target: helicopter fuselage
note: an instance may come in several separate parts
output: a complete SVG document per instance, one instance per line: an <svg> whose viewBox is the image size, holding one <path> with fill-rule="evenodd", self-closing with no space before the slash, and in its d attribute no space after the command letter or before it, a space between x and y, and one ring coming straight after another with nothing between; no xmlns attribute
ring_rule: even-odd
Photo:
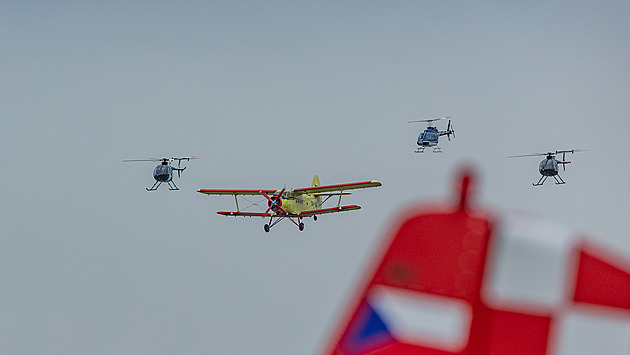
<svg viewBox="0 0 630 355"><path fill-rule="evenodd" d="M434 146L438 144L440 133L437 129L436 127L429 126L418 136L417 145L425 147L430 146Z"/></svg>
<svg viewBox="0 0 630 355"><path fill-rule="evenodd" d="M546 176L553 176L558 175L559 169L559 165L557 160L553 158L547 158L540 162L539 167L539 171L541 175Z"/></svg>
<svg viewBox="0 0 630 355"><path fill-rule="evenodd" d="M173 167L169 165L165 164L161 164L161 165L156 166L153 172L153 176L156 181L165 182L167 182L172 181L173 175Z"/></svg>

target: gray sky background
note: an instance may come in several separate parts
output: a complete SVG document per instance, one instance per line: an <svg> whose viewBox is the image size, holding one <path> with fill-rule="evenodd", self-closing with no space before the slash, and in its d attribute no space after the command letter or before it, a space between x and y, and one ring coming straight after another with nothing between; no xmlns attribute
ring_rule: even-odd
<svg viewBox="0 0 630 355"><path fill-rule="evenodd" d="M321 352L360 277L378 253L379 243L404 209L413 204L450 199L454 172L464 163L475 165L480 178L478 203L496 213L512 208L531 211L569 224L630 259L628 164L630 121L630 4L626 1L474 1L210 2L4 2L0 2L0 131L5 170L1 187L2 246L0 250L0 353L101 354L211 353L216 354L316 354ZM324 184L377 179L384 187L358 191L344 201L362 205L360 211L308 219L303 233L284 221L265 235L263 219L225 218L214 212L234 208L232 197L206 197L194 191L199 188L287 188L308 186L316 173ZM153 163L122 164L122 159L199 155L177 182L182 191L145 191L152 183ZM505 159L509 155L577 148L588 150L570 157L564 186L531 187L538 178L538 158ZM424 125L409 125L407 120L452 115L457 139L442 142L443 154L414 154L416 137Z"/></svg>

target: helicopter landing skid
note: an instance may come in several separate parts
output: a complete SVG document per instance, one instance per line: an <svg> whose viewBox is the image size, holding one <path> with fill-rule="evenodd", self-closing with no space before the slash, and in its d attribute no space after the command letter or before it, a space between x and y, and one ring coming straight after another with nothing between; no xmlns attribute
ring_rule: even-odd
<svg viewBox="0 0 630 355"><path fill-rule="evenodd" d="M160 181L156 181L152 187L150 188L146 188L147 191L153 191L157 190L159 186L160 186L162 182Z"/></svg>
<svg viewBox="0 0 630 355"><path fill-rule="evenodd" d="M161 185L162 181L156 181L152 187L150 188L146 188L147 191L156 191L159 187ZM179 190L179 189L175 184L175 183L171 181L167 181L169 191L170 190Z"/></svg>
<svg viewBox="0 0 630 355"><path fill-rule="evenodd" d="M555 175L554 177L555 181L555 184L560 185L560 184L564 184L566 183L559 175Z"/></svg>
<svg viewBox="0 0 630 355"><path fill-rule="evenodd" d="M415 151L415 153L424 153L425 147L418 147ZM440 147L433 147L433 153L442 153L442 151Z"/></svg>
<svg viewBox="0 0 630 355"><path fill-rule="evenodd" d="M559 175L553 175L554 181L555 179L555 184L559 185L563 184L567 184L566 183ZM548 176L541 176L541 177L537 183L532 183L533 186L539 186L543 185L546 180L547 180Z"/></svg>

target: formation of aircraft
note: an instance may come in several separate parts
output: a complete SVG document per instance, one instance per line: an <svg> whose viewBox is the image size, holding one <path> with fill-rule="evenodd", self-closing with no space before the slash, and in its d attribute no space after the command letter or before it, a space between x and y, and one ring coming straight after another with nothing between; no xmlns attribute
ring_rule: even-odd
<svg viewBox="0 0 630 355"><path fill-rule="evenodd" d="M213 189L203 188L196 191L208 195L230 195L234 197L236 207L235 211L217 211L219 215L269 218L269 222L263 225L266 233L281 221L287 219L297 226L301 232L304 228L303 219L311 217L316 221L318 215L356 210L361 208L357 205L341 205L342 196L351 194L347 190L370 188L381 186L380 182L375 180L329 185L320 185L319 178L315 174L311 186L289 190L284 189ZM122 162L161 162L153 171L155 182L147 191L155 191L164 182L168 183L169 190L179 190L173 179L174 171L180 177L186 167L181 167L181 162L199 158L198 156L182 157L139 159L127 159ZM418 136L416 153L422 153L427 146L433 148L433 152L442 152L438 145L439 137L446 136L450 140L451 136L455 137L455 132L449 116L443 117L412 121L407 123L428 122L428 127ZM569 153L582 152L581 148L570 150L557 150L553 152L528 154L512 156L508 158L531 156L547 156L539 165L539 171L542 176L533 186L542 186L548 177L554 177L556 184L566 184L559 174L559 164L566 170L566 164L572 163L564 158ZM243 211L239 209L238 196L262 196L267 202L267 207L265 211ZM440 131L431 123L449 118L446 130ZM338 196L337 205L332 207L324 207L324 203L334 196ZM554 159L558 154L562 154L562 160ZM177 167L171 164L177 160Z"/></svg>
<svg viewBox="0 0 630 355"><path fill-rule="evenodd" d="M236 206L236 211L219 211L218 214L226 216L261 217L270 219L264 226L264 231L269 232L271 228L284 219L288 219L298 227L301 232L304 228L303 218L313 217L315 222L318 215L356 210L361 208L357 205L341 205L341 198L345 195L350 195L349 190L370 188L382 186L380 182L376 180L328 185L320 185L319 177L315 174L310 187L299 188L288 190L284 188L279 190L267 189L199 189L198 192L208 195L233 195ZM237 197L246 195L257 196L263 196L267 201L268 208L263 212L240 211ZM338 196L337 205L333 207L324 208L324 204L333 196Z"/></svg>

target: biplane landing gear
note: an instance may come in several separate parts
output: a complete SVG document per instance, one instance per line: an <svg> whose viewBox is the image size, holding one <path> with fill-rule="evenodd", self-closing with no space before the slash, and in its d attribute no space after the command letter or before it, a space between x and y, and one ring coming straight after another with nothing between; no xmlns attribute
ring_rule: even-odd
<svg viewBox="0 0 630 355"><path fill-rule="evenodd" d="M267 224L265 224L264 226L264 230L267 234L270 230L270 226Z"/></svg>
<svg viewBox="0 0 630 355"><path fill-rule="evenodd" d="M317 217L315 214L313 217L314 221L317 221Z"/></svg>
<svg viewBox="0 0 630 355"><path fill-rule="evenodd" d="M304 223L300 222L298 227L300 231L303 231L304 229Z"/></svg>

